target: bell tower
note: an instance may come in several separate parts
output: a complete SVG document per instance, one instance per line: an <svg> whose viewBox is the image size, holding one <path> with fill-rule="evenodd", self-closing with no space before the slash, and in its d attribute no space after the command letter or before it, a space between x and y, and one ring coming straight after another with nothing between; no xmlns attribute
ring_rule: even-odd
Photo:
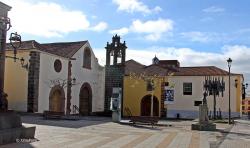
<svg viewBox="0 0 250 148"><path fill-rule="evenodd" d="M112 37L112 43L107 42L107 46L105 47L106 49L106 66L114 65L118 65L119 64L124 65L125 63L126 47L127 49L126 44L125 40L122 44L120 41L120 36L117 36L117 33L116 35ZM112 59L112 63L110 63L111 61Z"/></svg>
<svg viewBox="0 0 250 148"><path fill-rule="evenodd" d="M112 92L113 88L117 87L121 88L123 94L123 78L125 71L125 66L126 48L126 42L121 43L121 38L116 33L116 35L112 37L112 41L111 43L107 42L107 44L105 48L106 50L106 56L105 75L105 105L104 107L106 112L108 112L110 107L110 101L112 94ZM121 102L122 104L122 100L121 98Z"/></svg>

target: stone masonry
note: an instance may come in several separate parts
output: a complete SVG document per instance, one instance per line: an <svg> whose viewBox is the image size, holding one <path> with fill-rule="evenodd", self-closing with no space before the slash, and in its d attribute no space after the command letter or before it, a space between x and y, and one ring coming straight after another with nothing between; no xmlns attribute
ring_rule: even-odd
<svg viewBox="0 0 250 148"><path fill-rule="evenodd" d="M38 104L39 86L39 80L40 62L40 53L36 51L31 51L30 54L30 58L29 63L30 63L29 67L28 76L28 98L27 111L30 112L37 112L38 110Z"/></svg>

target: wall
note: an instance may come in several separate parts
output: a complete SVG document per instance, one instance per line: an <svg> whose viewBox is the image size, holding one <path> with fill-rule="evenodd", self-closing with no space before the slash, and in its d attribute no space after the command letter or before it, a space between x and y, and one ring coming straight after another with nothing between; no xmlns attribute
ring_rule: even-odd
<svg viewBox="0 0 250 148"><path fill-rule="evenodd" d="M181 117L184 118L194 118L198 117L198 106L194 106L194 101L202 101L203 95L203 83L206 77L202 76L170 76L169 79L170 85L174 85L175 94L175 99L174 104L171 104L167 105L167 116L170 117L176 117L176 113L180 113ZM235 80L236 78L241 79L241 77L237 76L231 76L231 108L232 116L239 116L240 114L240 103L241 97L240 95L241 85L238 85L240 87L235 88ZM225 86L224 97L219 96L218 98L217 96L217 104L216 106L217 110L220 108L222 112L223 116L227 117L228 115L228 109L229 103L228 99L229 89L228 80L228 76L224 76ZM183 83L186 82L192 82L192 95L183 95ZM207 97L207 98L209 110L213 111L213 96L212 96ZM237 82L241 84L240 81Z"/></svg>
<svg viewBox="0 0 250 148"><path fill-rule="evenodd" d="M132 80L129 76L125 76L124 79L124 85L123 104L123 114L124 116L128 116L127 112L125 110L126 106L130 110L133 116L140 116L141 108L140 109L141 103L141 99L145 96L149 94L151 95L151 93L147 91L146 90L146 81L139 79L132 78ZM159 102L159 116L161 112L161 84L159 79L155 78L154 80L156 85L156 88L154 92L154 96L156 96Z"/></svg>
<svg viewBox="0 0 250 148"><path fill-rule="evenodd" d="M104 68L98 64L97 58L95 56L88 42L83 47L74 54L73 58L76 60L72 60L72 78L76 78L76 81L77 85L73 85L72 88L71 112L72 114L73 106L73 105L77 105L79 108L79 96L81 87L85 82L89 83L92 89L92 112L100 112L104 111L104 95L105 77ZM90 48L91 52L91 69L83 68L83 60L84 50L86 47Z"/></svg>
<svg viewBox="0 0 250 148"><path fill-rule="evenodd" d="M18 59L15 63L14 60L15 59L7 58L6 58L5 64L5 83L4 87L5 91L8 95L7 100L8 98L9 109L11 110L22 111L26 112L27 110L27 102L28 82L28 72L26 69L22 68L20 61ZM25 62L26 64L29 60L29 51L18 51L17 53L17 57L19 58L23 57L25 60ZM6 56L12 56L13 58L13 51L6 51Z"/></svg>
<svg viewBox="0 0 250 148"><path fill-rule="evenodd" d="M49 96L51 88L55 85L49 80L53 80L60 79L60 82L62 82L62 80L67 80L68 68L68 59L54 55L53 55L46 53L41 52L40 57L40 66L39 85L39 90L38 107L38 111L39 113L43 113L44 110L49 110ZM54 70L54 62L57 58L58 59L60 60L62 64L62 68L60 72L59 73ZM67 89L66 84L64 88L65 98L65 113L66 111L66 103Z"/></svg>

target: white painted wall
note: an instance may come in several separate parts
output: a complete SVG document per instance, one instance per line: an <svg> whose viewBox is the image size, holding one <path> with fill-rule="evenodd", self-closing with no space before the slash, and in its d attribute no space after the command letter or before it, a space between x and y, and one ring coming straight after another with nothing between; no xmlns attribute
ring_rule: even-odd
<svg viewBox="0 0 250 148"><path fill-rule="evenodd" d="M92 112L97 112L104 111L104 102L105 72L104 67L100 66L98 63L97 59L94 54L92 49L91 48L89 43L87 42L79 51L74 54L73 58L77 59L76 60L72 60L72 78L76 78L76 81L77 85L72 86L72 93L71 108L71 112L73 109L73 105L77 105L79 108L79 96L81 87L85 82L89 83L92 89ZM89 69L83 68L83 60L84 50L86 47L90 48L91 52L91 69Z"/></svg>
<svg viewBox="0 0 250 148"><path fill-rule="evenodd" d="M174 85L175 94L174 104L171 104L167 105L167 116L170 117L176 117L176 113L180 113L181 117L186 118L193 118L198 116L198 106L194 106L194 101L202 101L204 89L203 91L203 83L206 77L202 76L170 76L168 79L170 83L170 85ZM225 88L224 97L219 96L218 98L217 96L217 103L216 107L218 111L219 107L226 117L228 113L229 103L229 93L228 76L224 76L225 86ZM236 77L238 76L231 76L231 109L232 115L237 116L239 116L239 112L236 111L236 101L237 97L236 94L237 90L235 86L234 87ZM192 95L183 95L183 83L185 83L186 82L191 82L192 84ZM207 97L207 98L209 110L213 111L213 96L212 96Z"/></svg>
<svg viewBox="0 0 250 148"><path fill-rule="evenodd" d="M60 79L65 80L69 77L67 77L68 73L68 59L54 55L53 55L46 53L41 52L40 57L40 65L39 84L39 88L38 107L38 111L39 113L43 113L44 110L49 110L49 97L50 91L53 85L50 82L50 80ZM54 62L57 58L58 59L62 62L62 68L60 72L59 73L54 70ZM65 86L64 90L65 94L65 113L66 111L67 91L67 87Z"/></svg>

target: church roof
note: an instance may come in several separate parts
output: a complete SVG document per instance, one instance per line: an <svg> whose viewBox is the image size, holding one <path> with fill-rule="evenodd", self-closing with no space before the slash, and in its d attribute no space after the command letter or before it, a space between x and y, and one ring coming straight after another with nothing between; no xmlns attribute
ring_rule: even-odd
<svg viewBox="0 0 250 148"><path fill-rule="evenodd" d="M18 48L18 50L28 50L35 49L52 54L67 58L71 58L80 48L88 42L89 41L84 41L70 42L66 42L50 43L46 43L42 44L37 42L34 40L30 40L28 41L22 41L21 47ZM6 48L8 50L12 49L12 48L9 42Z"/></svg>

